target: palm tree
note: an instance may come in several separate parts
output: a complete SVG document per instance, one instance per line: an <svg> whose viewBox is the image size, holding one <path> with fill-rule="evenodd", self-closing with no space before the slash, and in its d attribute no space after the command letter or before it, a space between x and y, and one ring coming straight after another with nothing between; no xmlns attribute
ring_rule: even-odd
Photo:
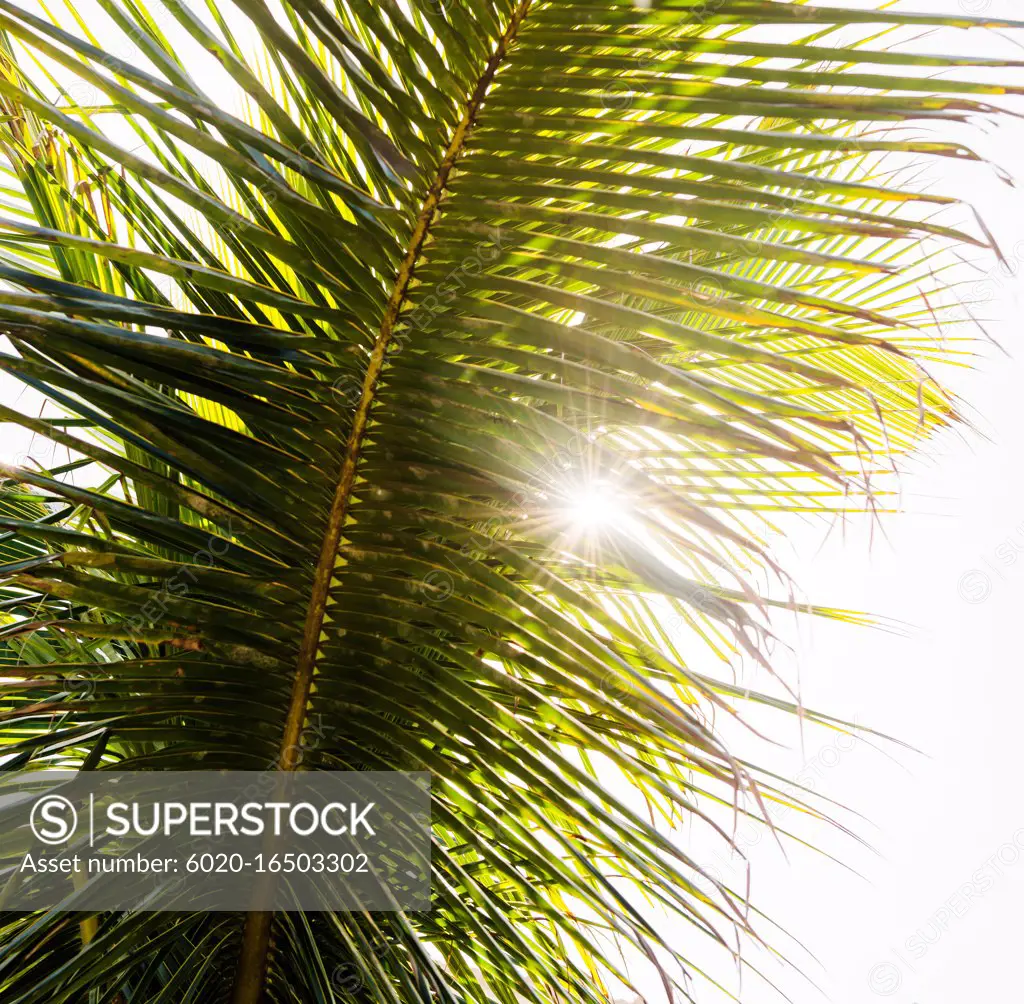
<svg viewBox="0 0 1024 1004"><path fill-rule="evenodd" d="M954 139L916 139L994 113L991 97L1012 92L981 73L1008 61L923 55L891 44L930 27L1015 27L999 20L820 7L782 0L235 0L234 6L110 0L47 11L0 0L4 217L0 226L0 323L9 343L0 367L51 402L43 416L3 404L0 415L69 452L64 469L4 468L4 768L430 770L433 775L433 910L418 914L3 913L0 995L7 1004L37 1002L600 1002L626 981L619 950L656 960L669 991L685 1000L713 954L762 935L744 897L689 857L666 827L675 821L727 843L734 815L764 818L772 801L822 813L727 745L721 724L757 702L839 729L768 686L758 695L725 671L741 661L769 667L769 609L792 605L766 544L768 520L839 514L880 500L875 477L957 411L924 367L957 353L940 335L946 268L957 249L990 242L940 216L957 198L917 187L907 173L922 159L976 157Z"/></svg>

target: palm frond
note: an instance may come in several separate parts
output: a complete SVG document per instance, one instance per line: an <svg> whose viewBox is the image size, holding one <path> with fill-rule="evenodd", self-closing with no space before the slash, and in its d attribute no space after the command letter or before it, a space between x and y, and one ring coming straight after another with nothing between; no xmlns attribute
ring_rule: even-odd
<svg viewBox="0 0 1024 1004"><path fill-rule="evenodd" d="M715 880L670 833L678 822L728 846L731 814L764 818L772 801L821 819L826 809L736 755L718 723L751 702L797 711L795 700L735 685L727 669L746 661L769 669L770 608L794 605L768 547L770 520L880 506L891 461L958 413L925 366L957 353L942 327L950 249L990 245L958 198L898 180L923 159L977 160L956 130L999 112L1013 60L925 55L898 44L919 27L1024 27L996 19L857 10L774 0L493 0L236 0L232 6L110 0L33 10L0 0L3 206L0 228L0 367L71 419L35 418L3 404L0 415L71 452L73 470L6 469L0 513L5 665L3 743L6 769L389 769L433 772L433 911L423 914L2 916L0 994L10 1003L93 1001L601 1002L627 975L618 952L660 961L667 991L681 1000L763 928L742 893ZM824 727L846 726L800 708Z"/></svg>

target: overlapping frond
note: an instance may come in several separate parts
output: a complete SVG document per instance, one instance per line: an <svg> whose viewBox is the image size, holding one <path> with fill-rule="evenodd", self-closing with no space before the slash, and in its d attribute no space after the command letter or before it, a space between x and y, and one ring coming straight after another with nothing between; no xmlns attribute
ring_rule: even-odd
<svg viewBox="0 0 1024 1004"><path fill-rule="evenodd" d="M956 411L925 367L949 348L935 337L943 249L988 243L952 194L899 183L898 171L924 159L976 157L946 132L992 113L1011 87L985 82L1006 60L924 55L895 44L904 28L1016 26L982 18L928 16L767 0L519 0L298 0L195 4L109 0L44 8L0 0L0 94L5 181L0 236L0 368L51 402L43 418L0 404L0 415L69 451L72 470L11 470L0 504L6 768L169 769L402 769L434 772L434 909L426 915L204 915L3 916L0 993L5 1001L221 1001L607 1001L610 977L628 982L617 951L673 961L664 981L683 1000L706 965L692 938L666 935L666 914L728 955L759 931L739 893L708 877L657 817L730 840L722 820L792 798L733 754L714 721L758 697L718 678L718 658L766 663L767 611L779 595L758 595L753 569L775 570L760 529L767 512L838 513L876 499L875 475ZM581 518L581 498L615 514L595 528Z"/></svg>

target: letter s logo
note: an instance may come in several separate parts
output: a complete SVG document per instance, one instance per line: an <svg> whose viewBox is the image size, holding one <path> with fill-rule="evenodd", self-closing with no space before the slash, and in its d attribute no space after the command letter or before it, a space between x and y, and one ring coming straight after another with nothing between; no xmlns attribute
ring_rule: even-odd
<svg viewBox="0 0 1024 1004"><path fill-rule="evenodd" d="M38 799L32 809L30 816L30 826L37 839L48 845L56 845L64 842L72 836L77 826L77 813L71 801L61 795L49 794Z"/></svg>

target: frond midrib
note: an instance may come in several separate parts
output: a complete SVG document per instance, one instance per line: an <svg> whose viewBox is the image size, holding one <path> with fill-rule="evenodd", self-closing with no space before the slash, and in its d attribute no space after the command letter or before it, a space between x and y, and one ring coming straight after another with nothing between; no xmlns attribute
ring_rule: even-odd
<svg viewBox="0 0 1024 1004"><path fill-rule="evenodd" d="M396 276L369 359L349 434L313 580L276 768L285 771L296 771L301 761L300 746L315 669L319 643L338 551L355 484L357 466L383 369L419 260L448 183L449 176L464 147L490 85L533 1L520 0L475 86L426 195ZM264 989L273 913L255 911L247 914L233 997L234 1004L258 1004Z"/></svg>

